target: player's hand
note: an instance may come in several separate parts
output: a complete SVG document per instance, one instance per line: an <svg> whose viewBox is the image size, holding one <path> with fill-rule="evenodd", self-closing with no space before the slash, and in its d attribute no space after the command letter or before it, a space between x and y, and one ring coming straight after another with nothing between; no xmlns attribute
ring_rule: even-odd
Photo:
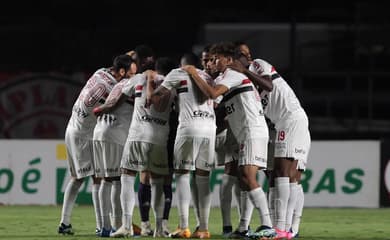
<svg viewBox="0 0 390 240"><path fill-rule="evenodd" d="M95 107L93 110L93 112L95 116L99 116L103 115L102 108L100 107Z"/></svg>
<svg viewBox="0 0 390 240"><path fill-rule="evenodd" d="M192 76L193 75L197 74L197 70L195 66L193 65L185 65L180 68L182 69Z"/></svg>
<svg viewBox="0 0 390 240"><path fill-rule="evenodd" d="M235 61L231 64L230 64L226 66L232 69L241 73L243 73L247 70L246 69L243 65L239 60L233 60Z"/></svg>

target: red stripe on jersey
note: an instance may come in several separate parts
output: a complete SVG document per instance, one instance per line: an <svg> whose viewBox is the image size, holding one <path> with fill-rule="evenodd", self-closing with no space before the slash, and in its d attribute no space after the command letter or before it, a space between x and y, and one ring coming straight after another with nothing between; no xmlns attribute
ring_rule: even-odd
<svg viewBox="0 0 390 240"><path fill-rule="evenodd" d="M271 73L276 71L277 70L273 67L275 66L272 66L271 71Z"/></svg>
<svg viewBox="0 0 390 240"><path fill-rule="evenodd" d="M242 79L242 84L247 84L251 82L249 79L244 79L243 81Z"/></svg>
<svg viewBox="0 0 390 240"><path fill-rule="evenodd" d="M143 88L143 86L141 85L137 85L135 88L136 91L141 91Z"/></svg>
<svg viewBox="0 0 390 240"><path fill-rule="evenodd" d="M187 84L187 80L181 80L180 82L180 86L188 85Z"/></svg>

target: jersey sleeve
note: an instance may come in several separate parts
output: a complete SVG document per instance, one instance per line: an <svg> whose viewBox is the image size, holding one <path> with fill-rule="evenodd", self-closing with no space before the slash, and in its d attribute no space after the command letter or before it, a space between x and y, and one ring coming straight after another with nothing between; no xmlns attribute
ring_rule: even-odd
<svg viewBox="0 0 390 240"><path fill-rule="evenodd" d="M258 74L261 76L270 76L276 72L273 66L267 62L261 59L255 59L252 63L249 68L250 71Z"/></svg>
<svg viewBox="0 0 390 240"><path fill-rule="evenodd" d="M171 88L177 88L179 85L180 87L180 81L184 79L180 76L184 76L179 72L181 71L185 72L183 71L185 70L175 69L173 70L165 76L164 80L161 84L161 85L169 90L173 89Z"/></svg>
<svg viewBox="0 0 390 240"><path fill-rule="evenodd" d="M138 80L140 76L138 75L136 75L134 76L128 80L126 84L124 85L122 89L122 93L128 96L130 96L134 95L135 91L135 87Z"/></svg>
<svg viewBox="0 0 390 240"><path fill-rule="evenodd" d="M234 70L228 69L223 73L222 77L217 79L216 81L216 85L223 85L229 89L237 86L241 85L242 80L238 75L240 74Z"/></svg>

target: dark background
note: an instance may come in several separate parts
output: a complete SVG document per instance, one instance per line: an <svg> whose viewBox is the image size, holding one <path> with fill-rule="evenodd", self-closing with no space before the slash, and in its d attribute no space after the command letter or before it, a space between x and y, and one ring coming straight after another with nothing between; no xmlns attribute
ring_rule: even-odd
<svg viewBox="0 0 390 240"><path fill-rule="evenodd" d="M158 56L170 56L177 59L182 53L197 50L209 42L204 30L206 25L211 23L248 24L285 24L290 27L288 44L283 61L288 64L279 67L279 71L293 88L309 116L312 135L314 139L377 138L390 137L389 87L390 39L390 16L386 1L241 1L231 2L213 1L182 1L178 2L162 1L133 1L115 0L85 1L80 0L36 1L13 1L2 2L0 18L0 73L4 76L27 72L59 72L65 74L72 74L76 72L92 72L98 68L110 65L114 56L130 50L138 44L146 43L154 48ZM310 53L319 53L308 59L302 54L297 27L301 24L322 24L344 30L328 30L329 39L308 42L304 47L310 48ZM249 43L256 57L262 58L253 39L239 39ZM266 60L277 66L282 64L267 55ZM277 50L278 46L270 43L268 48ZM327 60L326 64L322 64L326 56Z"/></svg>

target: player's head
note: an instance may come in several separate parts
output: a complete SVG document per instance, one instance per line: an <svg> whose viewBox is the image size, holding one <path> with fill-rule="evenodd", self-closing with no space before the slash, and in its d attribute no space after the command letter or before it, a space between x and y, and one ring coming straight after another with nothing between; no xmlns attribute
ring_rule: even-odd
<svg viewBox="0 0 390 240"><path fill-rule="evenodd" d="M132 54L132 58L137 61L138 67L138 72L143 72L149 69L154 69L155 61L155 55L153 50L150 46L143 44L135 47L134 51Z"/></svg>
<svg viewBox="0 0 390 240"><path fill-rule="evenodd" d="M161 57L156 60L155 69L156 70L158 74L160 74L164 76L168 74L171 70L178 67L175 61L168 57Z"/></svg>
<svg viewBox="0 0 390 240"><path fill-rule="evenodd" d="M130 77L134 74L136 73L137 69L136 62L129 56L125 54L121 55L119 55L114 58L112 66L112 70L113 70L115 78L118 80L128 77Z"/></svg>
<svg viewBox="0 0 390 240"><path fill-rule="evenodd" d="M200 68L201 66L199 57L195 54L191 52L183 54L181 58L180 63L181 66L188 65L194 65L196 68Z"/></svg>
<svg viewBox="0 0 390 240"><path fill-rule="evenodd" d="M210 49L214 46L212 45L206 45L203 50L201 54L201 61L203 68L210 76L215 77L218 75L218 71L216 70L215 63L215 59L214 55L210 52Z"/></svg>
<svg viewBox="0 0 390 240"><path fill-rule="evenodd" d="M237 49L235 50L241 53L242 55L246 57L248 62L251 63L252 61L251 53L249 47L245 42L241 41L237 41L233 43L235 44Z"/></svg>
<svg viewBox="0 0 390 240"><path fill-rule="evenodd" d="M213 45L210 51L215 57L215 61L216 69L221 72L224 72L229 64L232 64L235 57L235 50L236 48L233 42L223 42Z"/></svg>

